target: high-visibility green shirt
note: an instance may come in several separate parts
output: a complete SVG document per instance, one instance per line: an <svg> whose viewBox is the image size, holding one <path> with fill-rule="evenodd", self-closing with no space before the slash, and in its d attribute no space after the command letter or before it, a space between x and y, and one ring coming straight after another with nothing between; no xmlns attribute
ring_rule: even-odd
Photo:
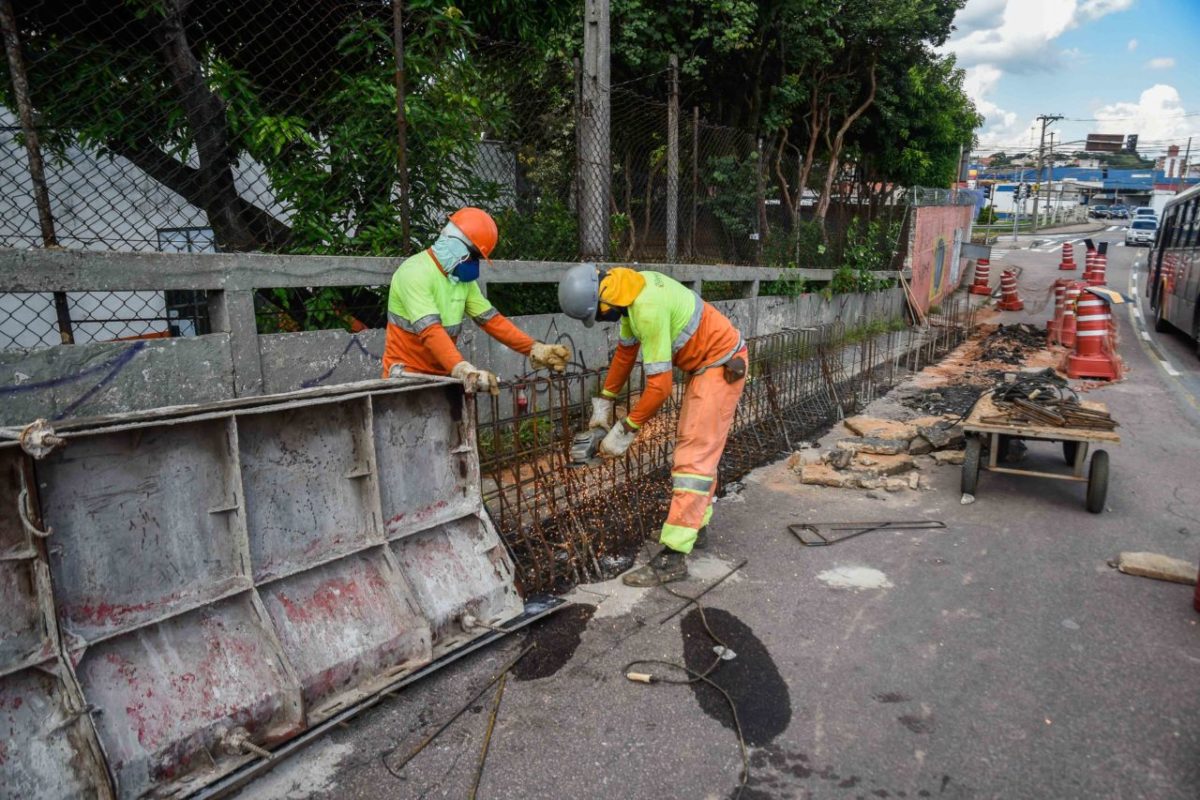
<svg viewBox="0 0 1200 800"><path fill-rule="evenodd" d="M431 324L440 323L452 338L460 333L465 314L481 324L496 315L496 310L482 293L477 282L453 282L448 280L429 251L425 250L405 260L393 275L388 298L388 320L409 333L418 334Z"/></svg>
<svg viewBox="0 0 1200 800"><path fill-rule="evenodd" d="M652 271L639 272L646 280L645 286L629 307L628 313L620 319L620 342L627 345L640 343L644 371L648 375L669 371L672 367L672 356L687 343L699 326L704 304L695 292L668 276Z"/></svg>

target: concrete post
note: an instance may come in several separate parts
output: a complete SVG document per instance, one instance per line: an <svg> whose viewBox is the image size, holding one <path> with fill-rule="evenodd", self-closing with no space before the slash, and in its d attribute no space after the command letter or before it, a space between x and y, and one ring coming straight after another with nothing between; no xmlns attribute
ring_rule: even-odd
<svg viewBox="0 0 1200 800"><path fill-rule="evenodd" d="M585 0L583 77L581 86L582 106L580 120L580 175L581 191L579 209L581 255L586 259L606 259L608 255L610 220L608 211L611 177L610 123L611 117L610 74L610 17L609 0Z"/></svg>
<svg viewBox="0 0 1200 800"><path fill-rule="evenodd" d="M234 390L237 397L259 395L263 393L263 374L254 306L254 293L250 290L214 292L210 294L209 305L210 320L213 330L228 333L234 374Z"/></svg>

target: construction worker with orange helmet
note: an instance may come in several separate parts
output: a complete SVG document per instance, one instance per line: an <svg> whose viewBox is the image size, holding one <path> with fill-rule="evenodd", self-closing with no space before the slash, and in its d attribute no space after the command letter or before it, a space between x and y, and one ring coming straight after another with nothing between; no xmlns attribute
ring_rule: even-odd
<svg viewBox="0 0 1200 800"><path fill-rule="evenodd" d="M643 426L656 414L673 390L673 370L677 368L686 375L673 458L671 505L659 538L663 548L648 564L622 577L627 586L655 586L687 577L686 555L695 547L705 546L719 464L746 380L747 346L740 332L723 314L684 285L661 273L617 267L601 270L591 263L572 267L559 283L559 302L563 312L590 327L597 321L619 322L619 339L601 395L592 399L593 412L588 426L608 431L597 449L602 457L624 456ZM638 401L626 417L613 425L615 400L629 378L640 350L646 384Z"/></svg>
<svg viewBox="0 0 1200 800"><path fill-rule="evenodd" d="M498 226L488 213L472 206L455 211L431 247L405 260L392 276L388 301L388 319L383 366L384 378L407 372L451 376L463 382L468 392L479 390L499 393L497 376L468 362L455 345L465 316L470 316L487 334L518 353L528 356L532 367L564 371L571 355L568 347L537 342L508 320L484 297L476 281L480 274L480 259L488 261L498 241Z"/></svg>

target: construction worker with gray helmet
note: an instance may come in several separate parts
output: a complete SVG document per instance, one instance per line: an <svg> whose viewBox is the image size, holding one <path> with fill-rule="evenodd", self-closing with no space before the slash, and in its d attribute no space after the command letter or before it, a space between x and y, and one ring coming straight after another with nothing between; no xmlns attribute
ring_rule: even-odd
<svg viewBox="0 0 1200 800"><path fill-rule="evenodd" d="M550 368L563 373L572 355L565 345L537 342L508 320L484 297L476 281L479 276L481 258L491 264L490 255L498 242L498 228L490 214L478 208L465 207L452 214L432 246L405 260L392 276L388 301L388 319L383 366L383 377L393 377L405 372L450 376L462 381L468 393L478 390L499 394L498 378L493 373L476 367L461 356L456 344L465 316L470 316L489 336L527 357L534 368Z"/></svg>
<svg viewBox="0 0 1200 800"><path fill-rule="evenodd" d="M686 381L678 422L672 473L672 502L659 536L662 550L644 566L622 577L627 586L654 586L680 580L687 576L686 555L706 543L706 527L711 519L718 466L746 380L747 348L742 335L723 314L682 284L661 273L618 267L602 269L593 264L582 264L570 269L559 283L559 303L564 313L590 327L599 322L619 322L619 339L601 395L592 399L591 427L607 431L599 446L599 455L610 458L623 456L637 437L639 430L655 415L672 392L674 368L682 371ZM614 423L615 400L627 381L640 351L646 383L638 402L624 418Z"/></svg>

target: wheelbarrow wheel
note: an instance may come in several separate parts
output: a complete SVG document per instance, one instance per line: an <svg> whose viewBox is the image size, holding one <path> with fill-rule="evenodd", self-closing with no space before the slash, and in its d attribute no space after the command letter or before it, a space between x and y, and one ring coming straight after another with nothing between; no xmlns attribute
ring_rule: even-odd
<svg viewBox="0 0 1200 800"><path fill-rule="evenodd" d="M1079 446L1079 441L1063 441L1063 455L1065 460L1068 465L1074 465Z"/></svg>
<svg viewBox="0 0 1200 800"><path fill-rule="evenodd" d="M961 492L965 494L974 494L977 487L982 449L982 440L977 436L969 436L966 440L965 445L961 479Z"/></svg>
<svg viewBox="0 0 1200 800"><path fill-rule="evenodd" d="M1091 459L1087 491L1086 507L1089 512L1098 514L1104 510L1108 487L1109 471L1109 461L1107 452L1103 450L1098 450L1093 453Z"/></svg>

